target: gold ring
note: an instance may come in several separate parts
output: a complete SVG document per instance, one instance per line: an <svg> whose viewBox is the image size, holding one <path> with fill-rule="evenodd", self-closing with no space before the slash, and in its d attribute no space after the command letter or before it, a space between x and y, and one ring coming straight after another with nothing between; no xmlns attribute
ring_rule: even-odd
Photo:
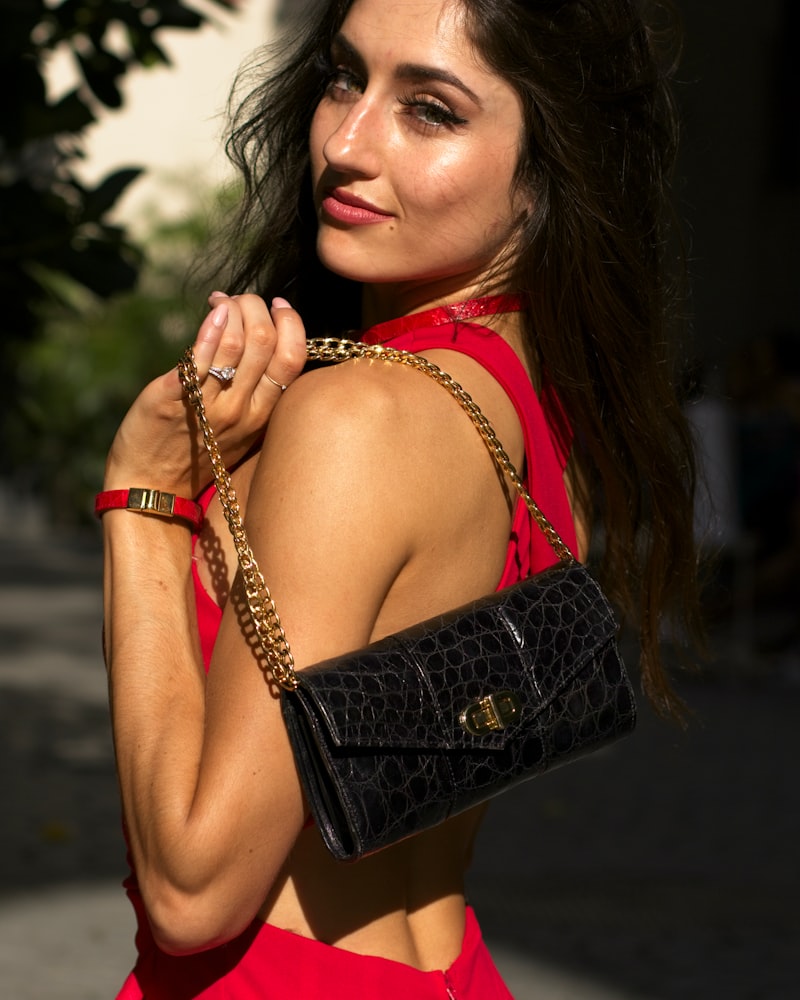
<svg viewBox="0 0 800 1000"><path fill-rule="evenodd" d="M275 387L279 388L282 392L286 390L288 385L282 384L273 379L266 371L264 374L268 381L272 383Z"/></svg>

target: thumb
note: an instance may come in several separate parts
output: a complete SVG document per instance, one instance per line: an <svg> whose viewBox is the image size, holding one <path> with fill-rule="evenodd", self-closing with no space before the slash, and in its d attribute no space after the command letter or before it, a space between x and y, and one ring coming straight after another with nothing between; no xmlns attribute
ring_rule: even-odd
<svg viewBox="0 0 800 1000"><path fill-rule="evenodd" d="M287 385L299 375L306 363L306 333L303 321L299 314L286 299L278 297L271 301L270 313L277 335L275 350L268 366L271 377Z"/></svg>

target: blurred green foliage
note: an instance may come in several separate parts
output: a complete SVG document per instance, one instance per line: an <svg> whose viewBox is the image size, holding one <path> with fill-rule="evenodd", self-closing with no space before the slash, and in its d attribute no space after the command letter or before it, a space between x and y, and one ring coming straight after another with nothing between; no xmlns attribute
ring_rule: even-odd
<svg viewBox="0 0 800 1000"><path fill-rule="evenodd" d="M45 499L52 519L66 524L87 519L91 514L92 497L102 486L104 459L116 429L135 396L148 381L172 367L185 346L192 341L199 321L207 310L206 297L211 288L198 287L191 277L202 248L207 244L217 207L200 204L192 215L178 221L154 221L144 243L146 253L136 288L103 298L63 274L39 269L35 277L45 291L36 308L41 333L34 340L15 345L15 363L18 379L17 404L7 417L7 441L18 484Z"/></svg>
<svg viewBox="0 0 800 1000"><path fill-rule="evenodd" d="M0 121L0 291L5 309L0 351L4 391L0 396L0 437L11 460L20 453L11 436L19 431L21 416L14 411L24 383L28 416L34 411L30 373L31 356L21 348L40 337L42 317L49 312L41 301L56 294L64 298L114 297L135 287L144 257L122 226L109 222L109 214L122 193L141 171L135 166L117 170L92 187L81 182L74 169L83 155L82 134L103 109L118 109L123 102L119 81L131 70L170 63L157 39L164 29L195 29L207 22L214 7L235 8L240 0L204 0L205 13L183 0L4 0L0 48L0 89L6 96ZM56 98L48 90L46 73L48 60L57 50L68 54L75 68L75 87ZM101 306L84 306L86 326L74 331L74 355L80 356L92 338L103 335L94 322ZM51 395L36 402L39 414L54 406L56 388L51 386ZM48 363L50 334L36 362ZM2 472L7 476L17 470L6 461ZM94 352L98 365L103 353L98 347Z"/></svg>

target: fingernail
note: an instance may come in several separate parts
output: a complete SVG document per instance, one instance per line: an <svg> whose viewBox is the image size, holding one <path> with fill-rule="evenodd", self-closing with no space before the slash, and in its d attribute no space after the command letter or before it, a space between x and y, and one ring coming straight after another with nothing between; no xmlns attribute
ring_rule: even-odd
<svg viewBox="0 0 800 1000"><path fill-rule="evenodd" d="M291 304L285 299L281 297L277 297L272 299L272 307L277 309L286 308L292 308Z"/></svg>
<svg viewBox="0 0 800 1000"><path fill-rule="evenodd" d="M209 294L209 299L220 297L228 297L227 293L220 291L216 290Z"/></svg>
<svg viewBox="0 0 800 1000"><path fill-rule="evenodd" d="M218 328L224 328L228 319L228 306L224 302L215 307L211 314L211 320L213 325Z"/></svg>

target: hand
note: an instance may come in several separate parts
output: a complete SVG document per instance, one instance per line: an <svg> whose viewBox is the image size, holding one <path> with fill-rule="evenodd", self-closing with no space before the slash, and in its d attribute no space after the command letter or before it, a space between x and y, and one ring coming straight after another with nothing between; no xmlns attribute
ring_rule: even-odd
<svg viewBox="0 0 800 1000"><path fill-rule="evenodd" d="M283 391L299 374L306 360L305 333L301 318L284 299L275 299L269 309L261 298L252 294L232 297L216 292L208 299L213 308L200 327L193 348L207 414L227 466L241 458L263 432L270 415ZM150 383L137 398L117 432L106 463L105 489L121 489L133 486L150 486L185 496L195 496L213 474L192 413L184 397L176 368ZM236 368L235 377L226 384L208 373L210 368Z"/></svg>

